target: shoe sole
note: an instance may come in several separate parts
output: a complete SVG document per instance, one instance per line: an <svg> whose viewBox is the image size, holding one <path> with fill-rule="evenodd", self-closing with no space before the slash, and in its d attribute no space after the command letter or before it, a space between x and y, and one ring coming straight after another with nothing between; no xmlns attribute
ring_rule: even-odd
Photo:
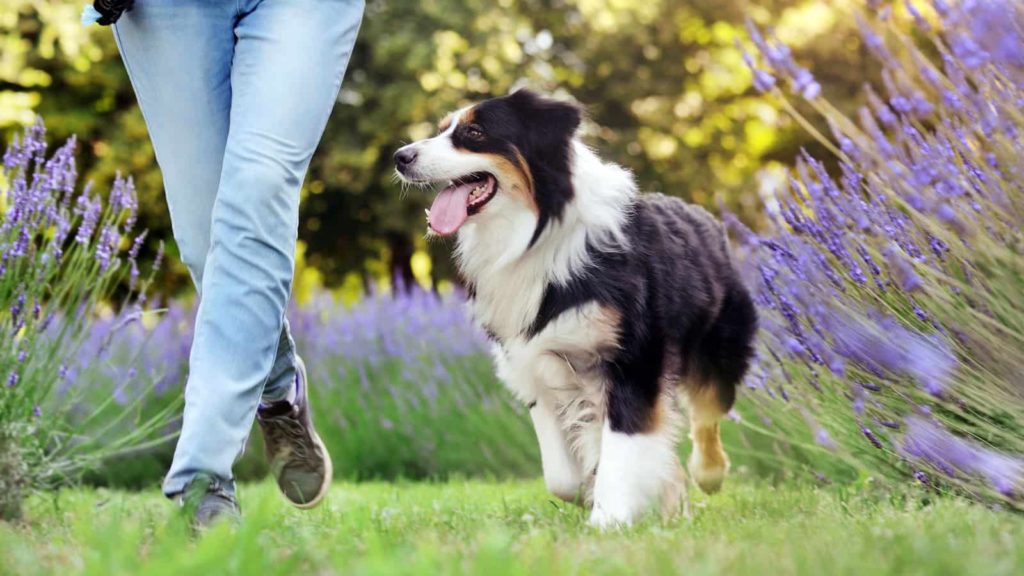
<svg viewBox="0 0 1024 576"><path fill-rule="evenodd" d="M312 431L314 441L325 457L325 470L324 481L320 487L318 493L311 500L304 502L297 502L288 497L286 493L279 486L279 491L286 501L295 507L301 509L310 509L319 505L329 490L333 479L333 464L332 459L321 438L314 428ZM310 409L309 402L309 380L304 362L300 357L296 356L296 368L301 371L304 385L304 394L306 395L307 409Z"/></svg>
<svg viewBox="0 0 1024 576"><path fill-rule="evenodd" d="M316 444L325 456L325 472L324 481L315 497L311 501L301 503L291 500L282 490L281 493L287 501L295 507L301 509L310 509L319 505L329 490L332 483L333 475L333 466L332 459L330 455L318 434L314 431L313 436Z"/></svg>

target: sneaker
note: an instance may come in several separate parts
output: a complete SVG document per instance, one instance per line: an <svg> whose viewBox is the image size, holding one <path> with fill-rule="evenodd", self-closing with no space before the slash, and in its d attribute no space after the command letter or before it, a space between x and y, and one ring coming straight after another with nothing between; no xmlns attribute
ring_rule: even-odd
<svg viewBox="0 0 1024 576"><path fill-rule="evenodd" d="M188 516L191 526L196 530L203 530L220 521L225 520L237 523L241 518L240 508L233 494L224 488L220 481L211 475L201 473L190 481L181 497L180 503Z"/></svg>
<svg viewBox="0 0 1024 576"><path fill-rule="evenodd" d="M320 502L330 486L333 472L331 458L320 438L315 431L310 414L306 370L303 361L297 357L296 393L294 402L281 401L261 406L257 413L257 420L263 432L267 457L272 472L281 491L290 503L300 508L312 508Z"/></svg>

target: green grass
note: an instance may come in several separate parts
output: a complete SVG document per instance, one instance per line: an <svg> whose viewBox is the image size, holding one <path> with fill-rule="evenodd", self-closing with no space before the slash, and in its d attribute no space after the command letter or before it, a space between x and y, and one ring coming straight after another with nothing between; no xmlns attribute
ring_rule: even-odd
<svg viewBox="0 0 1024 576"><path fill-rule="evenodd" d="M219 527L197 540L190 540L174 508L154 492L134 493L79 489L33 499L24 522L14 525L0 523L0 573L5 574L416 574L464 573L541 575L546 574L1024 574L1024 517L957 500L938 498L917 491L892 495L872 488L775 486L752 480L736 480L717 497L694 496L693 517L668 522L652 519L624 532L602 533L587 527L583 510L551 501L538 481L486 482L337 484L323 507L306 512L287 507L269 482L242 487L245 520L239 528Z"/></svg>

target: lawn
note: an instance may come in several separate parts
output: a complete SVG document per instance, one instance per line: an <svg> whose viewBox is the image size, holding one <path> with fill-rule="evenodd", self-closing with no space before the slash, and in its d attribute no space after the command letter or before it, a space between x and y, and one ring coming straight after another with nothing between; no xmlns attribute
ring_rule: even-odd
<svg viewBox="0 0 1024 576"><path fill-rule="evenodd" d="M692 518L665 522L654 519L624 532L602 533L588 527L582 510L551 501L539 481L337 484L324 506L306 513L286 506L269 482L242 487L245 521L238 529L220 527L195 540L189 538L175 509L154 492L132 493L77 489L37 498L30 503L26 520L20 525L0 524L0 572L7 574L470 574L832 574L1024 574L1024 516L918 492L889 493L870 488L769 484L754 480L736 480L716 497L694 496Z"/></svg>

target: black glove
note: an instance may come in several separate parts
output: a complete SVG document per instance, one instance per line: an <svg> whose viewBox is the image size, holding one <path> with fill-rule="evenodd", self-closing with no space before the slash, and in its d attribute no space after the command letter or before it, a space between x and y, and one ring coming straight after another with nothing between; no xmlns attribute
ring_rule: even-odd
<svg viewBox="0 0 1024 576"><path fill-rule="evenodd" d="M96 23L106 26L110 25L117 21L123 13L131 9L135 0L94 0L93 5L96 11L100 13L101 17Z"/></svg>

